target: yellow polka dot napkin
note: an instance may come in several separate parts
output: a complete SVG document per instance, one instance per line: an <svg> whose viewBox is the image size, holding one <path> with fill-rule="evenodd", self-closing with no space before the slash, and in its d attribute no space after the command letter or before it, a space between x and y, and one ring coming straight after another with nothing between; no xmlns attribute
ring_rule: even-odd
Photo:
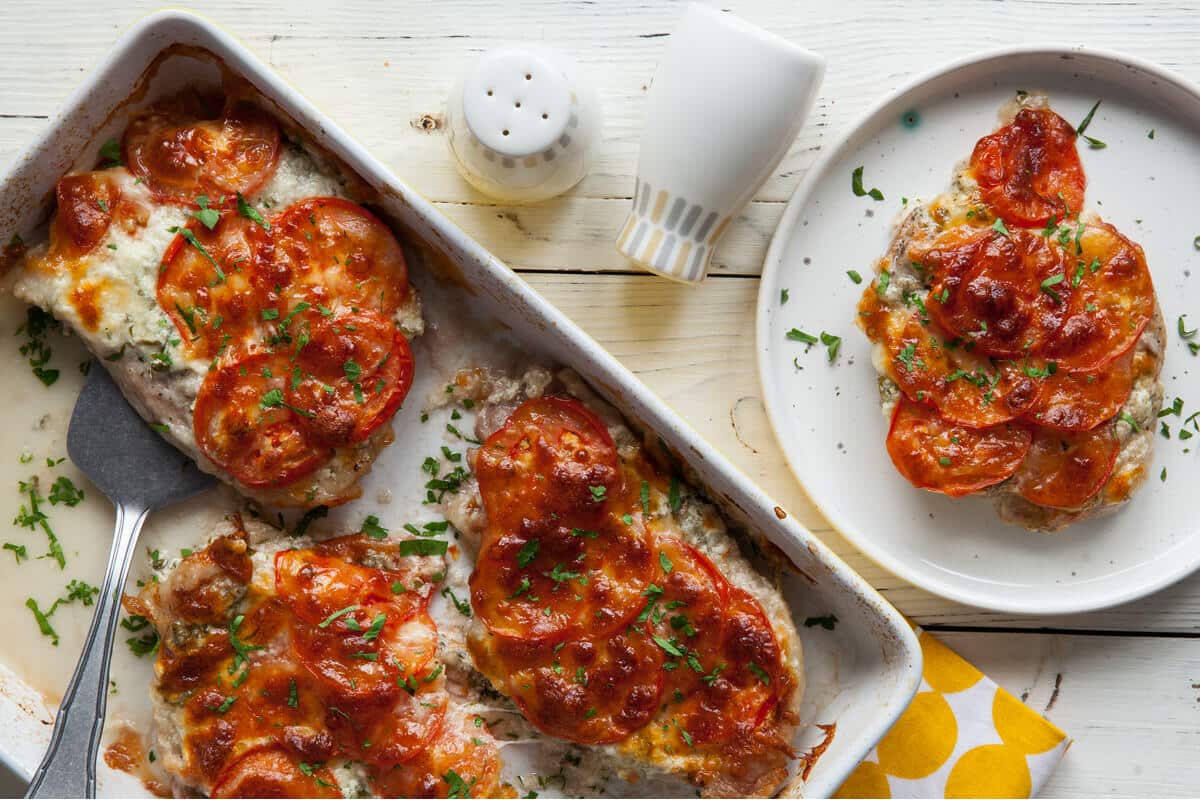
<svg viewBox="0 0 1200 800"><path fill-rule="evenodd" d="M840 798L906 798L929 797L962 798L1023 798L1036 796L1072 742L1064 732L1026 706L930 634L918 631L924 658L923 679L915 699L867 759L861 763L834 795Z"/></svg>

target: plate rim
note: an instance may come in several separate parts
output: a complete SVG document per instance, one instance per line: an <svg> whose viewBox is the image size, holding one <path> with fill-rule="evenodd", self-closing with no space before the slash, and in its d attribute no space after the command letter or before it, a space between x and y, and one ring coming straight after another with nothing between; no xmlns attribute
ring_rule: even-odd
<svg viewBox="0 0 1200 800"><path fill-rule="evenodd" d="M960 57L916 75L868 106L844 131L836 142L809 168L789 198L765 255L756 302L755 345L759 389L771 430L789 468L805 496L823 516L831 528L875 564L916 587L946 599L984 610L1021 615L1076 614L1103 610L1152 595L1172 585L1200 569L1200 556L1165 571L1156 579L1096 601L1062 601L1050 604L995 597L961 589L921 573L877 544L811 492L801 477L800 464L804 460L790 452L780 431L786 410L778 406L769 373L768 332L770 322L768 313L783 266L783 252L797 228L800 215L832 164L842 156L854 139L888 107L931 82L968 68L1030 56L1059 57L1066 59L1087 58L1136 70L1142 77L1160 80L1189 95L1200 105L1200 85L1151 61L1119 51L1078 45L1032 43L991 49Z"/></svg>

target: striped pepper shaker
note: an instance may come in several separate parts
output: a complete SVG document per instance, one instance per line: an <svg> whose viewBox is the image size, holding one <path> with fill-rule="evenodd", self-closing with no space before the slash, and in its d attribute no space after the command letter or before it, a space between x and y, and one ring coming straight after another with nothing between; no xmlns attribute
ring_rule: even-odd
<svg viewBox="0 0 1200 800"><path fill-rule="evenodd" d="M726 13L692 2L661 57L647 101L632 208L618 235L617 248L623 255L649 271L682 282L699 282L705 278L714 248L728 226L787 153L816 98L824 71L824 58Z"/></svg>

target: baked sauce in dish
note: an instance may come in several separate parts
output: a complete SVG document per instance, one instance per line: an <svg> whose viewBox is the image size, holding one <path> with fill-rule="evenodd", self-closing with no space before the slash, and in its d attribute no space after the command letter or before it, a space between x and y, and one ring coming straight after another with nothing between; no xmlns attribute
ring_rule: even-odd
<svg viewBox="0 0 1200 800"><path fill-rule="evenodd" d="M133 114L120 143L105 145L99 168L60 179L48 244L31 249L13 289L17 297L42 306L72 326L111 371L130 400L148 421L201 464L245 493L275 506L335 505L357 496L357 481L392 437L389 422L412 386L414 362L408 339L423 327L401 244L383 222L347 194L348 182L336 179L321 155L285 138L276 119L240 94L187 89Z"/></svg>
<svg viewBox="0 0 1200 800"><path fill-rule="evenodd" d="M979 140L951 190L927 203L908 203L892 244L858 303L858 323L871 341L885 409L892 419L885 446L898 472L915 486L955 497L981 492L994 496L1001 517L1033 529L1052 530L1114 508L1129 499L1145 477L1162 390L1158 381L1165 335L1144 250L1085 207L1086 178L1076 145L1077 130L1051 109L1044 96L1023 94L1002 111L1002 127Z"/></svg>
<svg viewBox="0 0 1200 800"><path fill-rule="evenodd" d="M709 794L756 794L770 791L784 775L796 719L792 707L798 684L769 617L755 597L730 582L703 552L664 529L651 514L651 495L672 492L654 465L641 456L622 459L604 423L578 399L549 395L523 402L476 452L473 466L487 520L476 568L470 579L472 604L479 618L468 641L476 665L497 689L512 698L526 718L542 732L583 745L612 745L621 754L654 763L680 759L684 771Z"/></svg>
<svg viewBox="0 0 1200 800"><path fill-rule="evenodd" d="M152 582L136 597L125 597L126 610L149 619L160 635L153 690L157 705L158 757L177 782L215 797L313 797L380 796L433 797L502 796L499 749L485 722L448 689L444 665L437 656L438 628L427 608L445 561L420 554L420 540L378 540L362 534L342 536L308 546L255 553L242 520L236 518L203 549L183 557L160 582Z"/></svg>

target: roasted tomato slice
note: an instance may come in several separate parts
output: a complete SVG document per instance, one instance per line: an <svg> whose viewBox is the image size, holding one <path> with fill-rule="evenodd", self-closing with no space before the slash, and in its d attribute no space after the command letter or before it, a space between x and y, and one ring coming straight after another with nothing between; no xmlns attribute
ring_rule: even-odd
<svg viewBox="0 0 1200 800"><path fill-rule="evenodd" d="M693 685L692 693L680 692L674 705L668 703L668 708L678 724L680 738L689 738L697 745L727 741L735 735L746 735L763 723L776 703L785 673L782 652L769 622L759 603L743 589L731 588L721 646L712 652L694 654L699 667L688 659Z"/></svg>
<svg viewBox="0 0 1200 800"><path fill-rule="evenodd" d="M240 341L256 323L260 298L256 285L262 264L270 259L270 238L260 226L234 213L224 212L212 230L194 219L187 227L187 233L178 234L165 251L158 279L157 297L160 308L170 316L191 353L201 358L212 358L234 341Z"/></svg>
<svg viewBox="0 0 1200 800"><path fill-rule="evenodd" d="M1027 456L1014 477L1014 483L1022 497L1036 505L1065 509L1078 509L1099 492L1111 474L1121 446L1111 423L1082 432L1059 431L1042 428L1036 430Z"/></svg>
<svg viewBox="0 0 1200 800"><path fill-rule="evenodd" d="M504 692L514 699L525 717L545 733L579 743L592 745L619 742L647 723L658 708L663 682L663 650L647 635L622 629L603 636L574 639L556 645L496 638L482 647L471 648L482 670L502 682Z"/></svg>
<svg viewBox="0 0 1200 800"><path fill-rule="evenodd" d="M307 342L299 349L296 365L287 389L288 400L294 407L306 410L304 422L317 440L335 447L363 441L392 417L407 395L413 376L413 357L406 338L389 319L371 311L346 312L327 317L317 314L309 326L310 310L306 310L304 323L290 322L289 329L296 330L308 325Z"/></svg>
<svg viewBox="0 0 1200 800"><path fill-rule="evenodd" d="M1114 417L1127 400L1131 392L1134 378L1133 364L1135 348L1130 348L1124 355L1097 372L1073 373L1057 369L1044 379L1037 403L1027 414L1028 419L1046 427L1078 431L1088 430Z"/></svg>
<svg viewBox="0 0 1200 800"><path fill-rule="evenodd" d="M338 612L353 606L365 607L374 602L386 602L389 607L386 613L390 621L398 622L424 609L428 595L407 588L414 583L412 579L416 571L383 571L349 563L341 559L317 553L312 550L285 550L277 553L275 560L277 594L286 600L298 618L310 624L321 624ZM403 588L399 593L393 592L392 587L398 580ZM359 613L354 618L356 622L362 617Z"/></svg>
<svg viewBox="0 0 1200 800"><path fill-rule="evenodd" d="M121 201L121 191L118 182L106 172L101 171L68 175L61 179L56 187L56 214L51 233L53 247L57 250L77 257L93 250L106 236Z"/></svg>
<svg viewBox="0 0 1200 800"><path fill-rule="evenodd" d="M373 785L378 796L403 798L494 797L503 796L500 771L502 764L496 744L484 726L475 724L476 717L459 714L447 718L438 734L415 758L398 766L376 770Z"/></svg>
<svg viewBox="0 0 1200 800"><path fill-rule="evenodd" d="M347 309L373 310L388 319L404 301L408 292L407 268L402 248L388 227L362 206L340 198L312 198L290 206L272 222L277 244L272 283L280 286L290 303L303 301L332 310Z"/></svg>
<svg viewBox="0 0 1200 800"><path fill-rule="evenodd" d="M528 519L528 529L487 538L471 577L472 607L493 634L528 641L555 642L576 634L604 635L624 625L643 606L643 592L650 580L652 556L648 536L637 517L630 526L607 516L588 522L577 519L567 523L546 516Z"/></svg>
<svg viewBox="0 0 1200 800"><path fill-rule="evenodd" d="M211 208L221 205L233 207L237 194L250 195L269 179L277 166L280 149L280 130L271 116L249 102L186 91L157 103L134 116L126 129L122 145L124 160L132 174L145 179L152 191L163 201L192 205L198 196L205 195Z"/></svg>
<svg viewBox="0 0 1200 800"><path fill-rule="evenodd" d="M1017 470L1030 447L1031 433L1027 427L1007 423L983 429L970 428L947 421L929 406L912 402L901 395L894 410L886 448L898 471L915 486L953 496L963 496L1004 480Z"/></svg>
<svg viewBox="0 0 1200 800"><path fill-rule="evenodd" d="M490 526L508 532L519 532L528 526L539 524L539 518L578 515L589 518L605 511L610 492L616 497L620 484L616 447L603 422L580 402L571 398L549 396L529 400L514 411L503 426L487 439L477 455L475 470Z"/></svg>
<svg viewBox="0 0 1200 800"><path fill-rule="evenodd" d="M1025 108L1018 112L1012 122L978 141L971 157L970 166L979 187L983 201L1005 220L1020 225L1043 225L1052 217L1064 218L1083 207L1086 179L1076 146L1076 134L1072 125L1049 109Z"/></svg>
<svg viewBox="0 0 1200 800"><path fill-rule="evenodd" d="M211 796L221 798L342 798L342 793L333 773L324 766L310 765L306 771L301 769L300 760L279 745L268 745L249 751L223 769L214 784Z"/></svg>
<svg viewBox="0 0 1200 800"><path fill-rule="evenodd" d="M402 694L402 683L406 681L420 682L436 652L437 627L427 613L421 612L404 620L388 618L390 607L383 603L346 612L323 627L294 620L291 631L293 645L305 667L325 685L338 701L354 709L365 709L391 703ZM373 628L382 616L384 623L378 631Z"/></svg>
<svg viewBox="0 0 1200 800"><path fill-rule="evenodd" d="M483 623L496 635L541 641L558 640L579 631L594 636L604 635L626 622L643 605L641 593L650 580L652 553L640 514L624 520L626 508L614 444L600 420L575 399L545 397L527 401L483 444L476 459L475 472L488 516L488 531L471 583L473 605Z"/></svg>
<svg viewBox="0 0 1200 800"><path fill-rule="evenodd" d="M327 714L326 720L338 741L341 750L350 758L386 767L409 761L425 751L445 721L449 696L435 676L428 685L424 681L431 676L407 678L406 690L391 703L363 708L353 715L345 715L334 712Z"/></svg>
<svg viewBox="0 0 1200 800"><path fill-rule="evenodd" d="M1107 224L1101 222L1078 229L1072 244L1072 254L1075 258L1068 271L1067 280L1071 285L1069 297L1064 297L1067 313L1066 321L1047 344L1045 356L1056 360L1061 368L1073 371L1096 371L1125 353L1137 340L1154 313L1156 295L1142 249Z"/></svg>
<svg viewBox="0 0 1200 800"><path fill-rule="evenodd" d="M947 420L964 426L982 428L1011 420L1028 410L1036 400L1040 386L1016 362L1005 360L995 362L974 352L962 343L949 339L935 322L922 314L921 309L890 309L881 303L874 288L868 287L859 305L860 321L869 338L881 344L889 357L889 374L908 398L916 402L934 405Z"/></svg>
<svg viewBox="0 0 1200 800"><path fill-rule="evenodd" d="M1071 285L1065 281L1066 263L1062 251L1041 233L1015 228L1006 235L992 229L954 228L938 236L933 242L912 249L909 256L934 274L934 282L925 300L926 310L941 326L965 342L972 342L978 353L992 357L1013 358L1039 353L1047 341L1064 323L1067 305L1061 301ZM1057 291L1052 295L1042 287L1057 280Z"/></svg>
<svg viewBox="0 0 1200 800"><path fill-rule="evenodd" d="M209 371L198 393L193 421L197 444L207 457L247 487L269 487L285 485L313 471L330 457L330 451L317 445L300 421L301 417L285 405L283 392L292 366L284 354L258 353L225 363Z"/></svg>

